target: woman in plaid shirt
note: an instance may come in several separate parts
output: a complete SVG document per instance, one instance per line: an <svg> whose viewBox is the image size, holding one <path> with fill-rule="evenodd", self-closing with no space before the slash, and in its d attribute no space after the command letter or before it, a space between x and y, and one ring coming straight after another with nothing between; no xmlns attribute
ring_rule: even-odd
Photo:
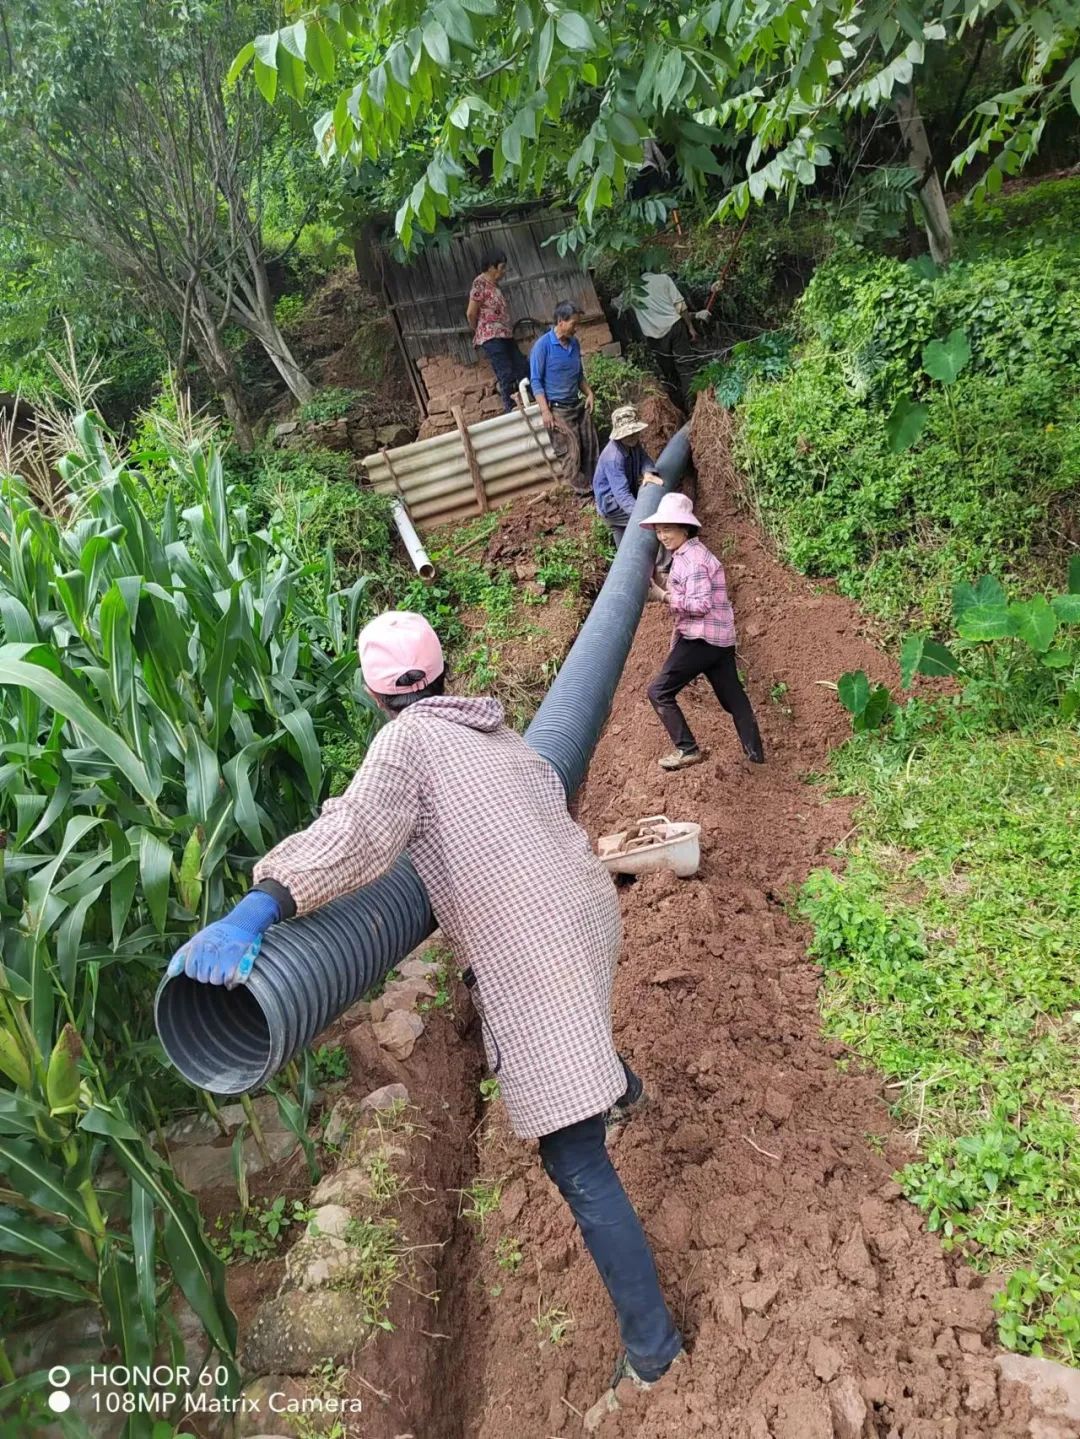
<svg viewBox="0 0 1080 1439"><path fill-rule="evenodd" d="M661 543L673 556L665 590L654 584L653 597L666 600L675 618L672 646L664 666L648 688L648 697L677 749L658 761L664 770L677 770L700 762L706 754L698 745L676 700L682 688L704 673L724 709L731 715L746 756L754 763L764 763L762 740L752 708L738 675L736 663L734 614L727 594L724 567L697 537L700 526L688 497L678 494L665 495L652 518L641 521L642 527L654 528Z"/></svg>
<svg viewBox="0 0 1080 1439"><path fill-rule="evenodd" d="M344 795L329 800L309 828L282 841L254 867L254 886L231 913L197 933L172 959L169 975L230 986L247 980L269 925L315 909L334 898L377 880L406 852L424 883L440 928L472 975L488 1058L517 1136L538 1139L541 1162L569 1205L614 1304L624 1347L612 1385L625 1376L645 1388L665 1374L683 1345L664 1301L648 1241L604 1146L608 1123L625 1118L642 1097L642 1084L616 1052L612 1034L612 990L622 931L615 886L583 831L568 815L564 789L554 769L506 724L495 699L445 695L443 651L431 626L420 615L392 611L373 620L359 636L361 668L366 687L393 722L382 727Z"/></svg>

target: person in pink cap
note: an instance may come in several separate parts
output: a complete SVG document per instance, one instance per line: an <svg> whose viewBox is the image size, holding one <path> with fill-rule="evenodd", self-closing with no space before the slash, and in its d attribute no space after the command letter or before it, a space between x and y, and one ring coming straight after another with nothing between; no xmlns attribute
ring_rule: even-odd
<svg viewBox="0 0 1080 1439"><path fill-rule="evenodd" d="M486 1053L517 1136L538 1139L542 1165L567 1201L615 1306L623 1345L611 1387L624 1377L647 1389L669 1369L683 1345L665 1302L647 1238L605 1148L609 1124L627 1118L642 1096L642 1084L616 1052L612 1032L612 989L622 932L615 886L583 830L569 817L564 789L554 769L505 723L501 705L492 698L447 695L442 648L428 621L416 614L390 611L369 623L358 637L364 685L389 717L342 797L329 799L309 828L282 841L254 867L254 886L229 915L200 931L175 956L168 972L227 986L247 980L267 929L377 880L406 852L425 886L438 924L466 973L480 1015Z"/></svg>
<svg viewBox="0 0 1080 1439"><path fill-rule="evenodd" d="M765 762L762 741L754 713L738 675L736 663L736 640L733 611L728 597L723 566L698 538L701 526L688 497L677 493L664 495L653 517L640 522L641 526L654 529L661 544L673 555L665 587L653 583L653 597L667 601L674 617L672 644L663 668L648 687L648 696L676 748L658 761L662 769L671 771L697 764L707 755L696 742L676 698L683 688L700 675L705 675L723 708L731 715L744 752L753 763Z"/></svg>

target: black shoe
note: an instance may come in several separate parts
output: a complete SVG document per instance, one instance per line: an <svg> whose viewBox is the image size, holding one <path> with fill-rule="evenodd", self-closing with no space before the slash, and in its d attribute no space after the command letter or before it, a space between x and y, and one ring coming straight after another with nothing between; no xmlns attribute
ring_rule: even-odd
<svg viewBox="0 0 1080 1439"><path fill-rule="evenodd" d="M643 1082L637 1075L629 1073L627 1091L612 1106L605 1116L605 1139L609 1138L627 1121L644 1110L648 1104L648 1099Z"/></svg>

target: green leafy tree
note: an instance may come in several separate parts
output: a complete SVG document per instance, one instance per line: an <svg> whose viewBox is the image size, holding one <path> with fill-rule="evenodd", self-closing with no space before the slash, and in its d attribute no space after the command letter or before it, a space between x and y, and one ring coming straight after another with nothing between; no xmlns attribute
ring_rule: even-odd
<svg viewBox="0 0 1080 1439"><path fill-rule="evenodd" d="M952 235L913 88L932 50L959 44L992 11L997 40L1009 55L1018 84L980 105L967 120L969 143L952 163L958 173L983 152L994 156L978 187L993 191L1034 154L1048 114L1067 97L1080 109L1080 60L1075 59L1080 12L1073 0L988 6L981 0L946 0L941 4L832 0L802 7L783 0L713 0L676 7L638 0L575 0L576 9L553 0L363 0L363 4L286 0L287 26L250 41L236 57L234 75L250 64L260 91L271 102L280 91L302 100L309 75L330 83L340 58L363 52L373 58L315 126L323 157L373 161L398 153L421 128L434 131L426 166L399 203L395 228L407 248L417 230L431 232L446 214L481 151L491 151L495 182L510 179L519 192L569 190L585 223L624 198L628 178L644 161L644 140L654 136L673 154L685 187L698 193L718 178L725 184L719 213L741 215L771 192L793 197L833 163L850 119L881 111L897 118L919 189L935 258L948 259ZM739 142L746 177L736 180L716 154Z"/></svg>
<svg viewBox="0 0 1080 1439"><path fill-rule="evenodd" d="M275 321L257 205L265 141L277 120L251 97L224 94L223 72L240 39L266 12L235 0L211 0L182 7L88 0L76 9L57 0L25 5L0 0L0 168L8 215L48 241L91 246L118 286L150 315L169 314L179 331L180 366L193 349L230 416L241 444L250 444L250 427L235 363L222 332L232 324L258 339L295 396L305 401L313 392Z"/></svg>

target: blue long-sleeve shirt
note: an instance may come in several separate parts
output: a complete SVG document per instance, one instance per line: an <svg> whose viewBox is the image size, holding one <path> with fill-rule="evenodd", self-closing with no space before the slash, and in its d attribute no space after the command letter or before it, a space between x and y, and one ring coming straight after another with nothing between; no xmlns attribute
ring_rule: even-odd
<svg viewBox="0 0 1080 1439"><path fill-rule="evenodd" d="M560 341L553 328L536 340L530 353L530 382L534 396L544 396L550 404L571 404L577 401L583 377L580 343L576 337Z"/></svg>
<svg viewBox="0 0 1080 1439"><path fill-rule="evenodd" d="M642 445L628 446L611 439L601 452L593 477L593 493L597 511L601 518L621 513L629 515L633 510L643 473L653 462Z"/></svg>

